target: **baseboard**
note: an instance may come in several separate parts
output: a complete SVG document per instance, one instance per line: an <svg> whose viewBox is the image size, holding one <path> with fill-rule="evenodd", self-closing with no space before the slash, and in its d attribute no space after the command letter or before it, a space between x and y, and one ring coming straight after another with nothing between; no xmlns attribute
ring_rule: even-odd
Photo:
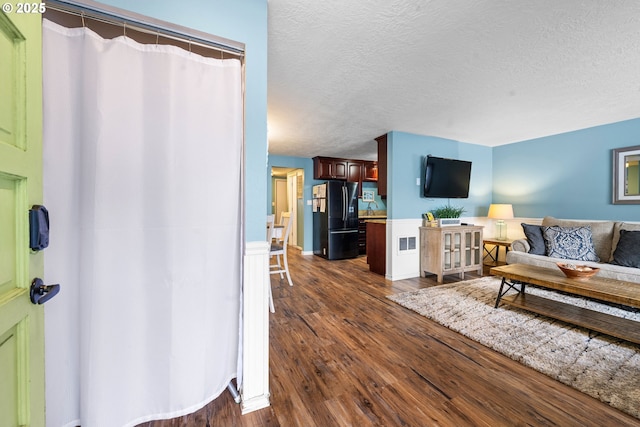
<svg viewBox="0 0 640 427"><path fill-rule="evenodd" d="M248 399L242 399L241 410L242 415L270 406L269 395L258 396Z"/></svg>
<svg viewBox="0 0 640 427"><path fill-rule="evenodd" d="M420 273L421 272L417 271L415 272L411 272L402 274L390 275L389 274L385 275L385 279L393 281L408 279L413 278L420 277Z"/></svg>

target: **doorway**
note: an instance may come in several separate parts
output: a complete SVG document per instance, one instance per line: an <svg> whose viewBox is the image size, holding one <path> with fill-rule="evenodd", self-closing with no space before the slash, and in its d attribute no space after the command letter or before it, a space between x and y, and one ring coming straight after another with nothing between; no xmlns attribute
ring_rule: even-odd
<svg viewBox="0 0 640 427"><path fill-rule="evenodd" d="M282 212L292 212L293 223L289 237L288 244L296 247L302 249L304 245L304 203L303 199L304 179L304 169L280 167L272 167L271 171L272 181L272 212L275 216L276 223L280 222L280 216Z"/></svg>

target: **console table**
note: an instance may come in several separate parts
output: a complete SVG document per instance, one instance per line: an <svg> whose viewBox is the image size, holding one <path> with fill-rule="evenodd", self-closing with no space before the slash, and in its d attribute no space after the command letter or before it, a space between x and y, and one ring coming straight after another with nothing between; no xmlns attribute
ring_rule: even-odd
<svg viewBox="0 0 640 427"><path fill-rule="evenodd" d="M444 227L420 227L420 275L425 278L427 273L436 274L438 283L443 283L443 275L459 274L461 279L464 279L464 272L474 271L482 276L483 245L482 226L446 226Z"/></svg>

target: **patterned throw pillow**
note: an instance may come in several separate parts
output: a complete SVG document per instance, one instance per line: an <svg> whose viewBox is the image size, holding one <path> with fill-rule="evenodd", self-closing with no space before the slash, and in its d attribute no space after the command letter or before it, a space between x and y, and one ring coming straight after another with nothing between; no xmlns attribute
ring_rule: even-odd
<svg viewBox="0 0 640 427"><path fill-rule="evenodd" d="M543 229L543 235L545 242L546 252L547 256L557 258L585 261L600 261L593 246L591 230L589 226L574 227L546 226Z"/></svg>

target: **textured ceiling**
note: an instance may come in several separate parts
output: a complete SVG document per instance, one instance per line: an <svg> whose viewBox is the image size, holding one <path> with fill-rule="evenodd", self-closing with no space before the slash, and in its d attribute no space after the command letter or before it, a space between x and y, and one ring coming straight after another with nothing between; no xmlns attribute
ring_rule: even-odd
<svg viewBox="0 0 640 427"><path fill-rule="evenodd" d="M268 108L269 150L271 154L310 157L318 155L371 159L376 157L374 138L391 130L441 137L464 142L494 146L640 117L640 1L608 0L459 0L376 0L358 1L336 0L268 0Z"/></svg>

